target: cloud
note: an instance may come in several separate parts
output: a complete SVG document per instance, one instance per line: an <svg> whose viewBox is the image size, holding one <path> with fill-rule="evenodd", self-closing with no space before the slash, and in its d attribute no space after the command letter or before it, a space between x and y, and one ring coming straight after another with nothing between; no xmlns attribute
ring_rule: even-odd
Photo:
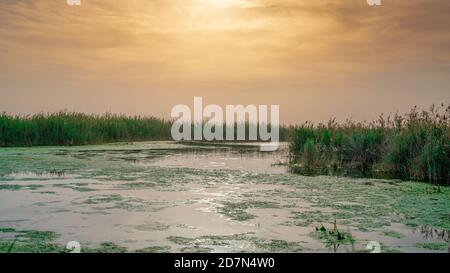
<svg viewBox="0 0 450 273"><path fill-rule="evenodd" d="M81 88L93 88L101 93L135 90L165 90L184 89L188 94L206 86L219 90L234 88L245 88L246 92L277 92L287 101L294 92L307 93L312 97L321 95L310 94L332 89L349 90L342 93L350 95L361 90L386 89L398 84L398 80L389 76L395 74L402 80L411 79L413 88L418 88L420 81L434 81L428 92L437 94L436 98L442 99L442 88L447 88L450 65L450 15L450 0L384 0L382 7L369 7L364 0L335 1L331 0L231 0L214 2L210 0L83 0L80 7L68 6L65 0L3 0L0 4L0 53L1 95L13 92L28 92L17 83L24 82L45 89L57 87L68 93L71 85Z"/></svg>

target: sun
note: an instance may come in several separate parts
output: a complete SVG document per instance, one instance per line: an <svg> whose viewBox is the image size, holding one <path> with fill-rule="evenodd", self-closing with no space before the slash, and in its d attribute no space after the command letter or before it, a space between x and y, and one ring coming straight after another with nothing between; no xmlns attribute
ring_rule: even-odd
<svg viewBox="0 0 450 273"><path fill-rule="evenodd" d="M213 0L213 5L219 8L227 8L232 6L237 3L234 2L238 2L240 1L230 0Z"/></svg>

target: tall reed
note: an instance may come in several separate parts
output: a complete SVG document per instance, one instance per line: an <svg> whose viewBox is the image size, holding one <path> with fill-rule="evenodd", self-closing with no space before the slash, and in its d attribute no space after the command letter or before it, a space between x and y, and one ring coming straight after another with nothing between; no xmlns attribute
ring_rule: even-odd
<svg viewBox="0 0 450 273"><path fill-rule="evenodd" d="M39 114L27 116L14 116L4 113L0 115L0 146L23 146L46 145L75 145L92 144L119 141L170 139L170 134L171 122L156 118L136 116L130 117L123 115L108 114L102 115L90 115L79 113L74 113L61 111L56 113L48 114Z"/></svg>
<svg viewBox="0 0 450 273"><path fill-rule="evenodd" d="M438 107L432 106L428 111L419 111L416 106L408 113L404 115L395 115L385 118L381 115L377 120L369 123L356 123L350 120L340 124L333 119L326 124L320 124L316 126L309 122L295 128L292 133L290 145L290 165L293 172L309 175L326 174L383 178L396 178L406 180L428 181L432 183L450 185L450 106L442 105Z"/></svg>

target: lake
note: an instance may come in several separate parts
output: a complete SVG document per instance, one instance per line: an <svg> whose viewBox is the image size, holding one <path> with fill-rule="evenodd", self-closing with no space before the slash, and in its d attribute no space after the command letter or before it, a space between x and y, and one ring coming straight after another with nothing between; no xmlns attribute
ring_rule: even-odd
<svg viewBox="0 0 450 273"><path fill-rule="evenodd" d="M263 152L257 143L219 144L160 142L138 142L88 146L66 147L0 148L0 251L34 252L63 250L69 241L78 241L84 251L97 252L356 252L366 251L368 243L380 246L381 252L449 252L450 206L450 190L444 187L440 193L425 183L323 176L308 177L291 174L287 168L288 146L284 142L277 152Z"/></svg>

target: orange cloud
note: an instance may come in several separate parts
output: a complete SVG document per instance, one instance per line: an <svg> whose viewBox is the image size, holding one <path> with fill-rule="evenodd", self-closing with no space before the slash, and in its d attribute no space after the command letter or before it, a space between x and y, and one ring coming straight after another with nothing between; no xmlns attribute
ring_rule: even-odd
<svg viewBox="0 0 450 273"><path fill-rule="evenodd" d="M64 108L87 111L122 111L167 116L171 105L198 94L222 104L229 100L281 104L282 117L287 123L307 119L322 120L331 115L367 118L379 112L401 110L415 104L449 101L450 33L447 28L450 23L450 2L446 0L425 1L421 0L400 1L384 0L382 7L369 7L364 0L335 1L329 0L302 1L296 0L140 0L120 1L83 0L80 7L68 6L64 0L9 0L0 2L0 110L25 112L54 110ZM38 101L25 99L40 94ZM346 103L354 107L340 107ZM124 101L130 94L132 99Z"/></svg>

